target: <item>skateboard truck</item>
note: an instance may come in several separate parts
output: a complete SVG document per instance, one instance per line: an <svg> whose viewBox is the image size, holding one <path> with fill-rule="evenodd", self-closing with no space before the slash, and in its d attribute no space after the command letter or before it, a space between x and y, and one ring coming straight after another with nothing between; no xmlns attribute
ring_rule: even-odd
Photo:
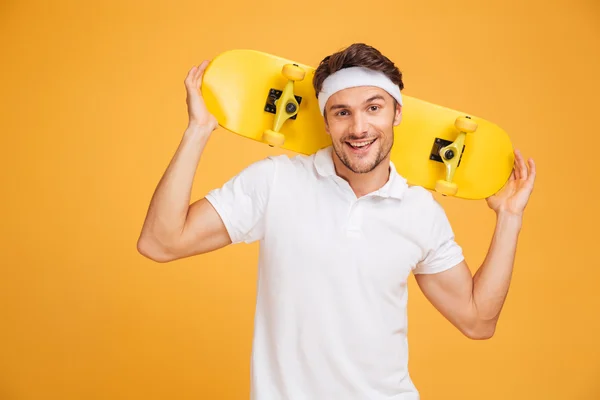
<svg viewBox="0 0 600 400"><path fill-rule="evenodd" d="M441 179L436 182L435 189L438 192L444 195L455 196L458 190L458 185L453 180L457 168L462 156L466 134L475 132L478 126L476 122L472 121L469 116L456 118L455 125L459 132L455 141L444 147L439 150L439 154L446 167L445 179Z"/></svg>
<svg viewBox="0 0 600 400"><path fill-rule="evenodd" d="M285 121L295 116L298 112L299 104L294 93L294 82L303 80L305 76L305 71L296 64L285 64L282 69L282 74L288 81L278 100L275 100L275 105L279 104L276 109L273 129L265 130L261 138L271 146L280 146L284 144L285 140L285 136L280 131Z"/></svg>

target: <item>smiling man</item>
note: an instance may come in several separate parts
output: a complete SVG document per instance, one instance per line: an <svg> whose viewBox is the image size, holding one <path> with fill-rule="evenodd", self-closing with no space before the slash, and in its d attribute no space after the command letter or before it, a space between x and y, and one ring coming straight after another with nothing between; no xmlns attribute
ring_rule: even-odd
<svg viewBox="0 0 600 400"><path fill-rule="evenodd" d="M530 158L528 167L517 150L514 172L505 188L486 202L496 214L496 228L485 260L473 277L443 209L426 189L408 185L389 158L394 141L393 127L401 123L403 78L397 67L377 50L364 44L355 44L324 59L316 70L313 83L332 145L309 156L275 156L254 163L222 186L211 191L206 197L190 204L190 194L199 159L218 121L206 109L199 89L207 61L189 71L186 81L189 122L180 145L153 195L138 243L140 253L160 263L213 251L233 243L260 241L257 298L252 358L251 398L255 400L345 400L357 399L417 400L420 396L408 372L407 280L412 272L424 294L446 319L470 339L486 339L492 337L508 291L524 209L533 190L536 166Z"/></svg>

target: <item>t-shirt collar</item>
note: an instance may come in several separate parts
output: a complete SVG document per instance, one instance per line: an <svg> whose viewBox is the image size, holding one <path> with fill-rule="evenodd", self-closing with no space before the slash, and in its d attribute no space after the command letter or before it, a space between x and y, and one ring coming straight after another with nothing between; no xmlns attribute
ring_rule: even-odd
<svg viewBox="0 0 600 400"><path fill-rule="evenodd" d="M405 191L408 187L407 180L397 173L394 163L390 160L390 176L385 185L375 192L371 194L385 198L390 197L398 199L402 199ZM333 160L333 151L332 146L328 146L328 147L321 149L315 154L314 161L315 168L320 175L324 177L328 177L337 176Z"/></svg>

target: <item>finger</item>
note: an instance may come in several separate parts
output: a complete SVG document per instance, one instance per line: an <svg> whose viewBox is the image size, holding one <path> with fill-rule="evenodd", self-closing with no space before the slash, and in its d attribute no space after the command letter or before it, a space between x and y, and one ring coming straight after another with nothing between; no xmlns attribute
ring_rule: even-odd
<svg viewBox="0 0 600 400"><path fill-rule="evenodd" d="M519 150L519 155L517 161L518 161L519 175L521 180L526 180L528 176L527 166L526 165L524 159Z"/></svg>
<svg viewBox="0 0 600 400"><path fill-rule="evenodd" d="M210 61L204 60L199 66L195 74L195 79L197 83L201 83L203 75Z"/></svg>
<svg viewBox="0 0 600 400"><path fill-rule="evenodd" d="M529 172L528 181L532 186L534 182L536 177L536 166L534 161L531 157L528 161L529 163Z"/></svg>
<svg viewBox="0 0 600 400"><path fill-rule="evenodd" d="M197 66L193 66L188 72L186 76L186 81L193 78L193 77L197 70Z"/></svg>
<svg viewBox="0 0 600 400"><path fill-rule="evenodd" d="M188 89L193 87L194 81L194 76L196 72L198 67L197 66L193 66L189 71L184 81L184 82L185 85Z"/></svg>
<svg viewBox="0 0 600 400"><path fill-rule="evenodd" d="M208 66L209 64L209 61L208 60L204 60L199 66L198 71L202 75Z"/></svg>
<svg viewBox="0 0 600 400"><path fill-rule="evenodd" d="M519 163L519 159L521 156L519 151L517 150L515 150L514 155L515 155L513 171L515 175L515 179L519 180L521 177Z"/></svg>

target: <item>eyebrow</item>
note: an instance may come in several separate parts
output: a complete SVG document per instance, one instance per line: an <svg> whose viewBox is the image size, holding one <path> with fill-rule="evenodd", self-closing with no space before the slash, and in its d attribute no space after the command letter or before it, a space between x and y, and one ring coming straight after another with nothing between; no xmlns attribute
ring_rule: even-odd
<svg viewBox="0 0 600 400"><path fill-rule="evenodd" d="M371 101L378 100L384 100L385 102L385 98L381 95L377 94L365 100L363 104L373 102ZM331 111L337 109L351 108L349 107L351 106L344 104L334 104L328 109Z"/></svg>
<svg viewBox="0 0 600 400"><path fill-rule="evenodd" d="M385 98L381 95L377 94L379 95L375 95L365 101L364 103L369 103L375 100L384 100L385 102Z"/></svg>

